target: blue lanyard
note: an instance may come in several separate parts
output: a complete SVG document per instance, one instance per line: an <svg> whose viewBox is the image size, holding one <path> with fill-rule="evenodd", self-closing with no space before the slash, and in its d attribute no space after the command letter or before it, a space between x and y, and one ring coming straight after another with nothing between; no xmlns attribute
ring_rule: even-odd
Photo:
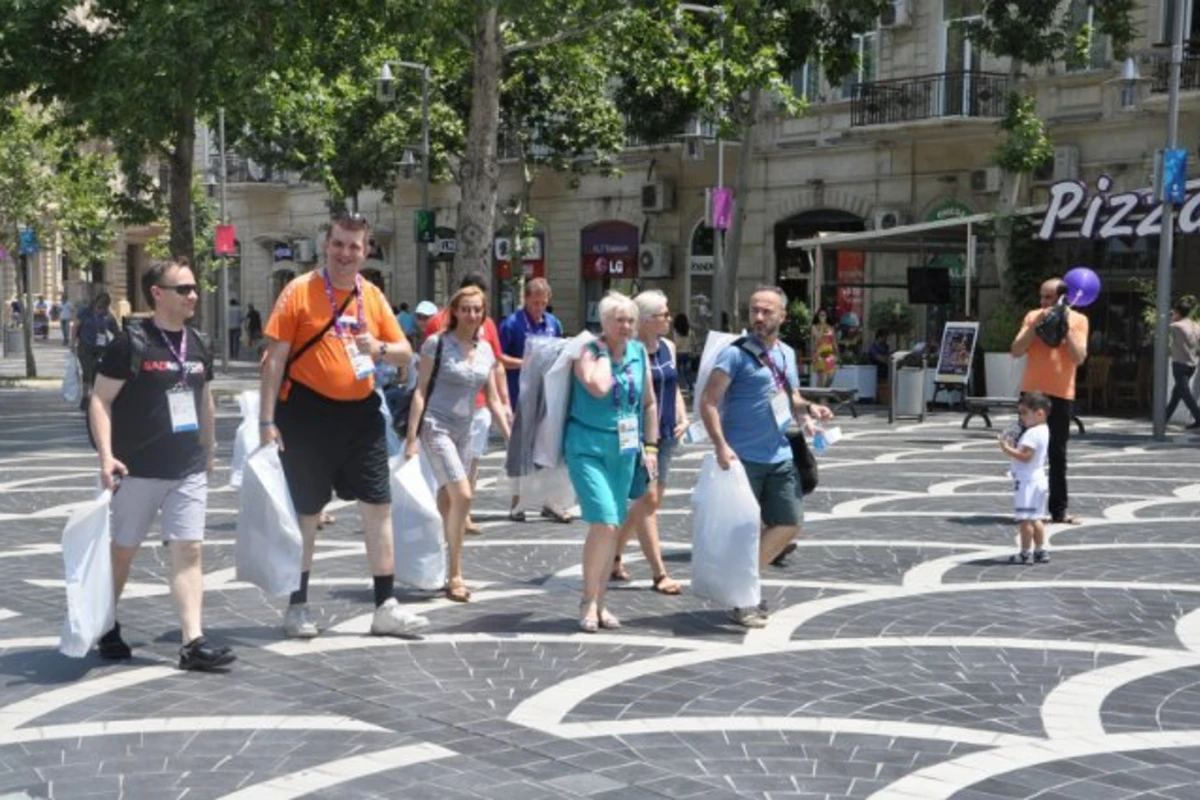
<svg viewBox="0 0 1200 800"><path fill-rule="evenodd" d="M338 312L338 305L335 297L332 283L327 270L322 270L325 290L330 303L332 312L334 316L333 328L339 338L344 337L345 334L341 325ZM364 332L365 326L363 304L362 280L361 275L355 274L355 290L357 294L356 305L357 315L356 313L358 333Z"/></svg>

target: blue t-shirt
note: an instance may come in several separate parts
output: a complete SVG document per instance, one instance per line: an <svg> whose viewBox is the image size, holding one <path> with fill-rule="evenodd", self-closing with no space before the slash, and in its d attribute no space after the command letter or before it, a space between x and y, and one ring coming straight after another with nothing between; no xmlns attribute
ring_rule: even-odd
<svg viewBox="0 0 1200 800"><path fill-rule="evenodd" d="M503 320L499 327L499 336L502 352L506 355L524 359L526 337L533 336L563 337L563 330L560 321L551 313L544 311L541 322L535 323L522 306ZM511 406L515 408L519 397L519 369L505 368Z"/></svg>
<svg viewBox="0 0 1200 800"><path fill-rule="evenodd" d="M400 326L405 335L410 339L416 334L416 320L411 312L402 310L397 315L397 319Z"/></svg>
<svg viewBox="0 0 1200 800"><path fill-rule="evenodd" d="M769 368L740 348L730 345L719 353L713 368L727 374L731 380L724 397L721 412L722 427L727 441L739 459L751 463L774 464L792 460L792 451L785 435L786 425L776 425L771 407L771 395L776 389L776 380ZM798 387L798 374L794 349L778 341L767 355L781 373L786 374L790 387Z"/></svg>

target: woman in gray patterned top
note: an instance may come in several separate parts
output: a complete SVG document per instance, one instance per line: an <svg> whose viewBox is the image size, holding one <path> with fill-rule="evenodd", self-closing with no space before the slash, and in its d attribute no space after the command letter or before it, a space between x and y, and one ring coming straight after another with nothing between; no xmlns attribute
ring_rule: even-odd
<svg viewBox="0 0 1200 800"><path fill-rule="evenodd" d="M496 381L505 379L490 346L478 336L487 312L486 296L479 287L469 286L458 291L449 301L447 329L427 339L421 347L417 387L412 398L406 447L406 459L418 455L418 437L430 462L438 484L438 506L442 513L445 538L448 546L448 578L445 595L452 600L465 603L471 597L462 576L462 550L467 518L472 500L472 491L469 478L471 427L477 394L485 386L488 406L507 440L509 431Z"/></svg>

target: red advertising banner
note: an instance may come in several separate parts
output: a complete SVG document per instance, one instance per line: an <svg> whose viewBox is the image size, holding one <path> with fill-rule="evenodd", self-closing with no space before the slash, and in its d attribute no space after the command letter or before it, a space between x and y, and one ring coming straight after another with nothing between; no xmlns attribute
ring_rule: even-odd
<svg viewBox="0 0 1200 800"><path fill-rule="evenodd" d="M222 224L216 226L215 233L215 253L219 256L231 256L237 254L236 233L235 226L231 224Z"/></svg>
<svg viewBox="0 0 1200 800"><path fill-rule="evenodd" d="M863 320L863 307L864 291L862 285L865 281L865 254L860 251L837 251L836 261L837 283L836 319L830 321L835 324L849 311L857 315L859 320Z"/></svg>

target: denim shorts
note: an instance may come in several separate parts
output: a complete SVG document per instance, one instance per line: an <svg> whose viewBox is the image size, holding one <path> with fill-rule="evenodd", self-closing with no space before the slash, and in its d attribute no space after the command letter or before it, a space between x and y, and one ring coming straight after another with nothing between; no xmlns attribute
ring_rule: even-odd
<svg viewBox="0 0 1200 800"><path fill-rule="evenodd" d="M789 460L783 462L768 464L743 461L743 465L755 496L759 503L762 523L767 527L784 526L800 526L803 521L803 495L800 489L799 478L793 462Z"/></svg>

